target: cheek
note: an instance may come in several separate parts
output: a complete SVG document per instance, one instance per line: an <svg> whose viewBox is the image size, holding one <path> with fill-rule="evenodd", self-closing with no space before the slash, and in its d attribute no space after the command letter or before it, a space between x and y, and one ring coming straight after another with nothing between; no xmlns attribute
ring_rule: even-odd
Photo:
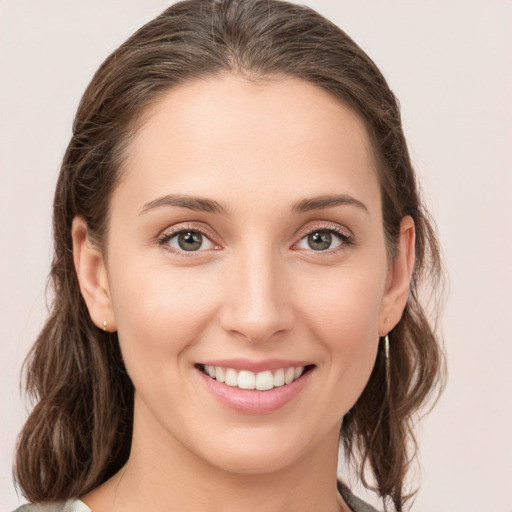
<svg viewBox="0 0 512 512"><path fill-rule="evenodd" d="M215 309L215 283L213 277L203 272L199 278L196 269L173 269L168 265L139 265L134 261L125 261L120 272L113 272L111 278L111 294L121 347L130 375L130 365L135 372L140 367L165 368L169 361L190 345L198 342Z"/></svg>
<svg viewBox="0 0 512 512"><path fill-rule="evenodd" d="M385 273L369 269L359 269L352 267L334 269L321 275L309 276L297 283L295 293L297 304L301 311L301 317L308 319L307 323L315 326L322 334L319 339L339 340L340 344L346 344L355 343L363 337L378 338L378 318L385 285Z"/></svg>
<svg viewBox="0 0 512 512"><path fill-rule="evenodd" d="M298 294L298 301L303 303L300 315L313 338L322 345L327 355L326 364L330 367L329 380L334 389L340 390L340 399L346 411L353 405L364 388L374 366L378 345L378 318L385 285L385 272L366 271L358 271L354 268L336 269L333 274L320 281L317 279L305 284Z"/></svg>

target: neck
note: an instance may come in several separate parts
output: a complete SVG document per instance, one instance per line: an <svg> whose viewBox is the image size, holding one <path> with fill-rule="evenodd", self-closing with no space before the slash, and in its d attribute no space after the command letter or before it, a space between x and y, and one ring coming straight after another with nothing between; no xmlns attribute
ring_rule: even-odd
<svg viewBox="0 0 512 512"><path fill-rule="evenodd" d="M307 512L314 510L326 512L350 511L336 490L336 477L339 429L339 424L314 448L286 466L256 473L238 473L224 470L200 458L168 433L164 436L146 434L149 430L135 420L131 456L124 468L108 481L81 499L95 512L131 512L150 508L154 512L168 512L172 510L183 512L197 512L207 510L213 512L233 512L241 510L248 512L282 512L286 511Z"/></svg>

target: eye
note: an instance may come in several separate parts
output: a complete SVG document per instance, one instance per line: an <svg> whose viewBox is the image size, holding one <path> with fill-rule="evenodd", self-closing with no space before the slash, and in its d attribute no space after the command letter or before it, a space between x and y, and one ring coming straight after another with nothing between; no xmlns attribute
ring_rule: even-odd
<svg viewBox="0 0 512 512"><path fill-rule="evenodd" d="M327 229L315 229L302 238L295 246L299 249L303 249L317 251L326 251L335 249L343 245L350 245L351 241L350 237L334 229L331 228Z"/></svg>
<svg viewBox="0 0 512 512"><path fill-rule="evenodd" d="M195 252L214 249L216 246L206 235L199 231L195 230L182 230L166 236L159 242L162 245L166 245L177 252Z"/></svg>

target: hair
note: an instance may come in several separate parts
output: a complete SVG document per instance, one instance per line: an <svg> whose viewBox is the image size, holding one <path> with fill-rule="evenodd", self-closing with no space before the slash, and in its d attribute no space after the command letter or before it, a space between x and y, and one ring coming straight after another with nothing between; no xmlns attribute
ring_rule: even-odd
<svg viewBox="0 0 512 512"><path fill-rule="evenodd" d="M363 484L380 494L384 504L400 512L411 495L406 493L405 477L417 450L412 428L419 409L437 395L443 386L444 361L435 321L429 319L419 300L419 284L427 278L432 290L437 289L442 276L440 254L433 224L421 201L402 128L398 102L375 64L342 30L310 8L276 0L189 0L176 3L136 32L103 62L83 95L73 125L73 133L62 163L54 199L53 226L55 254L50 275L53 292L50 314L25 363L26 390L36 404L19 437L14 471L17 484L27 499L36 502L68 499L89 492L118 471L129 458L132 430L134 388L124 366L116 333L104 333L93 324L81 294L73 262L71 228L75 216L85 219L89 238L105 251L110 198L122 175L127 149L148 110L169 89L195 79L206 79L230 72L254 81L290 76L318 86L355 111L365 123L375 153L382 196L383 228L390 258L395 255L401 220L408 215L414 219L416 230L416 259L408 299L402 318L390 334L389 357L380 343L374 369L360 398L343 419L340 437L346 459L356 468Z"/></svg>

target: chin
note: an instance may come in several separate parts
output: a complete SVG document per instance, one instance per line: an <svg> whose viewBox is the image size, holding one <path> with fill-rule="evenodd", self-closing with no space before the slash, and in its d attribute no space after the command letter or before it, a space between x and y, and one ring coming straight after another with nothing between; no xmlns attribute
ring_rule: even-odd
<svg viewBox="0 0 512 512"><path fill-rule="evenodd" d="M200 457L211 465L225 472L243 475L255 475L272 473L299 466L303 460L309 460L308 455L314 452L322 442L320 433L302 430L294 433L288 428L251 428L247 426L227 432L220 438L216 440L210 437L208 446L203 445L202 454L196 452ZM337 454L337 450L339 435L339 428L337 424L333 430L334 436L322 434L324 441L327 437L333 453Z"/></svg>
<svg viewBox="0 0 512 512"><path fill-rule="evenodd" d="M293 449L282 449L278 451L266 447L262 447L259 443L252 448L245 447L241 449L230 448L224 451L213 454L208 454L208 458L211 465L216 467L220 470L229 473L243 475L261 475L281 471L294 465L299 457L298 453Z"/></svg>

